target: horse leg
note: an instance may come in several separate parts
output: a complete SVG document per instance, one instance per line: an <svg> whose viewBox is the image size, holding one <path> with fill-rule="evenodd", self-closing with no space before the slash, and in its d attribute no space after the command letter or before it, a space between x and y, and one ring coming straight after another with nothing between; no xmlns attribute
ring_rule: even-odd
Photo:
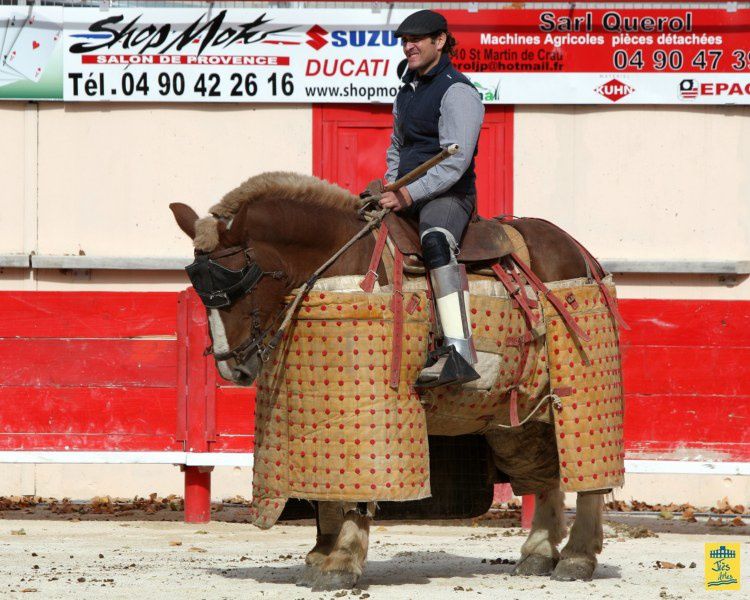
<svg viewBox="0 0 750 600"><path fill-rule="evenodd" d="M564 504L564 493L557 487L535 495L535 508L531 530L521 550L521 558L513 571L513 575L531 575L538 576L551 574L558 563L560 555L556 547L566 535L565 517L563 512Z"/></svg>
<svg viewBox="0 0 750 600"><path fill-rule="evenodd" d="M517 575L550 575L560 557L556 547L564 537L566 532L563 510L563 494L560 489L558 458L553 424L533 420L513 429L494 429L486 432L485 437L493 452L493 458L498 469L509 476L517 493L529 493L524 490L546 490L536 494L535 510L530 533L522 548L521 557L514 571Z"/></svg>
<svg viewBox="0 0 750 600"><path fill-rule="evenodd" d="M577 498L575 519L568 542L561 552L561 558L552 575L552 579L563 581L584 580L591 580L597 564L596 554L601 553L603 542L602 515L603 507L603 494L586 494L578 493Z"/></svg>
<svg viewBox="0 0 750 600"><path fill-rule="evenodd" d="M354 588L362 573L369 545L370 512L368 504L368 514L360 514L355 503L345 503L345 513L342 526L333 549L323 562L320 568L320 572L313 584L312 591L325 591Z"/></svg>
<svg viewBox="0 0 750 600"><path fill-rule="evenodd" d="M316 579L320 574L320 568L325 560L332 551L344 521L344 507L342 502L332 502L316 501L315 506L317 533L315 545L305 558L305 570L296 585L311 587Z"/></svg>

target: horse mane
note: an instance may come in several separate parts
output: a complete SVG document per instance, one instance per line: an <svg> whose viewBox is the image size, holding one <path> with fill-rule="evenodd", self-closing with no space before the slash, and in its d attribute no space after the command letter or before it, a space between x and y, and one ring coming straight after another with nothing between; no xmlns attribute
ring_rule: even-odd
<svg viewBox="0 0 750 600"><path fill-rule="evenodd" d="M212 251L218 244L218 220L232 220L242 208L265 200L283 204L296 203L331 210L355 211L358 207L357 197L339 186L312 176L291 172L276 171L263 173L249 178L233 190L224 195L220 201L208 209L212 216L201 218L196 221L196 235L193 246L202 251Z"/></svg>
<svg viewBox="0 0 750 600"><path fill-rule="evenodd" d="M236 188L225 195L219 202L208 210L218 218L232 218L242 207L264 199L276 202L303 202L319 208L353 210L357 208L357 198L346 190L327 181L311 176L297 173L276 171L264 173L251 177Z"/></svg>

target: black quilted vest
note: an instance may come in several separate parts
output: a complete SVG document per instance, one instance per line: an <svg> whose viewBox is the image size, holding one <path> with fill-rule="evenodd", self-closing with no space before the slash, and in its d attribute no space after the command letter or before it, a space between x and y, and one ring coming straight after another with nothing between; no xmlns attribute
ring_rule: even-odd
<svg viewBox="0 0 750 600"><path fill-rule="evenodd" d="M415 71L408 71L403 78L405 84L400 89L396 99L397 113L403 136L403 145L400 152L398 176L401 177L441 151L438 126L439 122L441 101L448 88L457 83L472 84L465 76L452 67L449 56L442 55L437 65L421 78ZM469 167L457 182L445 193L475 194L475 162L473 158ZM416 76L419 82L415 90L411 83ZM472 156L477 154L476 146Z"/></svg>

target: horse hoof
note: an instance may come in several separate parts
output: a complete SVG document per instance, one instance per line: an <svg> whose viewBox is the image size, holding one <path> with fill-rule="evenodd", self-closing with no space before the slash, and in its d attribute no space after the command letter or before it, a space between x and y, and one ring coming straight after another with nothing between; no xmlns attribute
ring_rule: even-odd
<svg viewBox="0 0 750 600"><path fill-rule="evenodd" d="M302 587L312 587L316 579L321 573L319 567L317 566L306 564L304 570L302 574L297 581L295 585Z"/></svg>
<svg viewBox="0 0 750 600"><path fill-rule="evenodd" d="M319 573L312 586L312 591L316 592L321 591L331 591L347 589L353 589L359 578L356 574L350 572L340 571L328 571Z"/></svg>
<svg viewBox="0 0 750 600"><path fill-rule="evenodd" d="M585 558L567 558L560 561L557 565L552 573L551 579L558 581L588 581L592 579L596 566L595 562Z"/></svg>
<svg viewBox="0 0 750 600"><path fill-rule="evenodd" d="M512 572L512 575L529 576L549 576L553 571L557 563L556 559L535 554L530 554L521 559Z"/></svg>

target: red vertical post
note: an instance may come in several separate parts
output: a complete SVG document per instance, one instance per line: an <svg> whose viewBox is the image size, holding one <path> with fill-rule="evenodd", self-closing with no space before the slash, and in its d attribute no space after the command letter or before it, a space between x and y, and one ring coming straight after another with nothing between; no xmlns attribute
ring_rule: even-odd
<svg viewBox="0 0 750 600"><path fill-rule="evenodd" d="M185 305L182 310L186 312L184 335L186 349L184 353L187 362L184 394L185 436L185 451L189 453L204 453L209 451L209 430L214 428L214 405L215 383L209 358L203 354L210 341L207 330L206 310L191 287L181 299ZM204 523L210 520L211 467L187 466L184 468L185 478L185 521L191 523Z"/></svg>
<svg viewBox="0 0 750 600"><path fill-rule="evenodd" d="M210 523L211 474L211 467L184 466L185 482L185 502L184 519L186 523Z"/></svg>
<svg viewBox="0 0 750 600"><path fill-rule="evenodd" d="M524 529L530 529L532 524L535 507L535 495L524 495L522 498L521 521L521 527Z"/></svg>
<svg viewBox="0 0 750 600"><path fill-rule="evenodd" d="M513 493L510 484L504 483L494 484L493 497L493 504L499 504L508 502L512 499Z"/></svg>

